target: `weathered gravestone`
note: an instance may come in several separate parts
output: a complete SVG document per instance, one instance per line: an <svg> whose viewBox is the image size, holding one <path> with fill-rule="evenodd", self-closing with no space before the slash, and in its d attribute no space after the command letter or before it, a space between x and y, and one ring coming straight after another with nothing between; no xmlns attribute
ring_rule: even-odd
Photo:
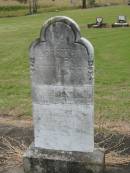
<svg viewBox="0 0 130 173"><path fill-rule="evenodd" d="M95 173L103 171L104 155L103 151L94 147L94 127L93 116L94 112L93 95L93 61L94 51L92 46L89 41L81 37L78 25L72 20L66 17L55 17L50 19L46 22L41 30L40 38L35 41L31 46L30 51L32 86L33 113L34 125L34 144L30 146L24 157L24 162L25 172L30 173Z"/></svg>
<svg viewBox="0 0 130 173"><path fill-rule="evenodd" d="M112 23L112 27L129 27L129 24L127 22L127 17L125 16L118 16L117 20L118 21L113 24Z"/></svg>

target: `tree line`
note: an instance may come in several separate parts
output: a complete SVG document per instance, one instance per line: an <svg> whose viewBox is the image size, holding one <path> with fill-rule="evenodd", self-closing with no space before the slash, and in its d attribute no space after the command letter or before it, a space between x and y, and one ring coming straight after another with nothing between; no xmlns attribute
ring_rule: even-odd
<svg viewBox="0 0 130 173"><path fill-rule="evenodd" d="M29 14L33 14L37 13L38 5L38 0L28 0L29 6ZM95 0L81 0L82 2L82 8L87 8L88 5L90 7L95 5ZM51 0L54 1L56 0Z"/></svg>

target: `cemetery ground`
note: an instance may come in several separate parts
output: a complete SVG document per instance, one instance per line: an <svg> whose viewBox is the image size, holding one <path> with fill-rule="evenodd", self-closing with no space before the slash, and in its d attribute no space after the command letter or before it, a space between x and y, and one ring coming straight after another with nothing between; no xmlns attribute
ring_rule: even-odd
<svg viewBox="0 0 130 173"><path fill-rule="evenodd" d="M27 16L8 18L1 18L0 21L0 134L1 138L0 143L0 166L6 168L14 166L14 162L17 165L21 165L21 156L27 145L29 145L33 137L32 133L31 110L31 94L29 74L28 48L30 43L39 35L39 31L43 22L51 16L62 15L68 16L74 19L80 26L82 35L91 41L95 49L95 128L96 129L95 136L95 140L101 146L106 148L106 159L109 165L123 165L127 166L130 162L130 147L129 149L130 140L130 70L129 66L130 62L129 46L130 40L130 28L121 28L87 29L87 24L93 22L97 16L102 16L105 22L112 24L118 15L127 15L129 23L130 19L130 7L126 6L115 6L113 7L98 8L85 10L73 10L44 13L32 16Z"/></svg>

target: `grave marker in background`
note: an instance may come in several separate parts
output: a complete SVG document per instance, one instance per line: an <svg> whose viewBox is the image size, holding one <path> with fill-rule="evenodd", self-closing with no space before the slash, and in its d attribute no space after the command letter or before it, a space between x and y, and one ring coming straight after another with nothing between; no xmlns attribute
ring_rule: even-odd
<svg viewBox="0 0 130 173"><path fill-rule="evenodd" d="M113 24L112 23L112 27L129 27L129 24L127 22L127 17L125 16L118 16L117 20L118 21Z"/></svg>

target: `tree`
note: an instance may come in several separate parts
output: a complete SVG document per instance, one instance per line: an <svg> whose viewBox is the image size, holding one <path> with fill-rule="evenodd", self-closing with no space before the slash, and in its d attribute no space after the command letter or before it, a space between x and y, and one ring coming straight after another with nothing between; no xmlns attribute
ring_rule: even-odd
<svg viewBox="0 0 130 173"><path fill-rule="evenodd" d="M95 5L95 0L88 0L88 5L91 7Z"/></svg>
<svg viewBox="0 0 130 173"><path fill-rule="evenodd" d="M86 8L87 7L86 3L88 2L86 0L82 0L82 8Z"/></svg>
<svg viewBox="0 0 130 173"><path fill-rule="evenodd" d="M33 14L37 13L38 3L37 1L39 0L28 0L29 6L29 14Z"/></svg>
<svg viewBox="0 0 130 173"><path fill-rule="evenodd" d="M38 5L37 0L33 0L33 14L36 13L37 13L37 11Z"/></svg>
<svg viewBox="0 0 130 173"><path fill-rule="evenodd" d="M90 7L94 6L95 2L95 0L82 0L82 8L87 8L87 5Z"/></svg>

